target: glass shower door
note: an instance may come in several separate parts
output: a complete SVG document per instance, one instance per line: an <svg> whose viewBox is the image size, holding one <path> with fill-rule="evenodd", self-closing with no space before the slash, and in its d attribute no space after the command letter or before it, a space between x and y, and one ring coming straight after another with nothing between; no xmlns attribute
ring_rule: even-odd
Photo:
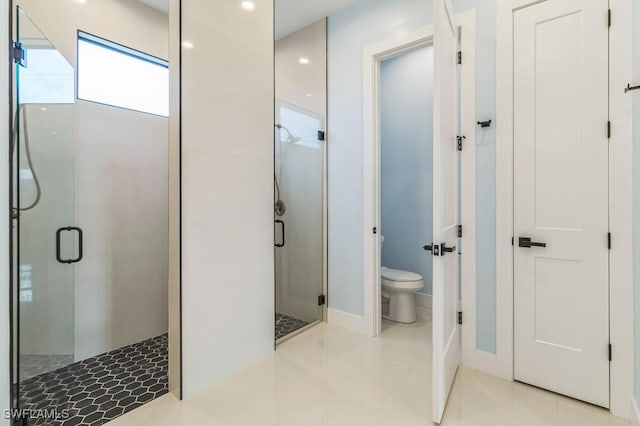
<svg viewBox="0 0 640 426"><path fill-rule="evenodd" d="M276 340L280 340L305 327L323 318L324 242L323 225L324 213L324 118L316 113L279 101L276 106L277 116L275 178L276 190L275 211L276 229Z"/></svg>
<svg viewBox="0 0 640 426"><path fill-rule="evenodd" d="M14 274L13 290L14 298L14 382L17 387L17 404L19 408L53 408L50 400L48 407L40 407L29 390L37 386L38 381L49 373L74 362L74 263L82 258L81 230L73 227L75 214L74 189L75 152L74 141L74 70L61 53L57 51L24 12L18 8L16 17L17 45L23 51L24 60L16 66L16 92L14 134L12 143L13 185L13 240L12 251Z"/></svg>

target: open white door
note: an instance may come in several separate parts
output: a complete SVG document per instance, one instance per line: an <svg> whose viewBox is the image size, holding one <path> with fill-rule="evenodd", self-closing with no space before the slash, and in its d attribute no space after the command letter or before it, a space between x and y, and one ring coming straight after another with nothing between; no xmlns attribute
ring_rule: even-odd
<svg viewBox="0 0 640 426"><path fill-rule="evenodd" d="M433 144L434 244L432 248L433 261L433 421L439 424L442 420L447 400L460 361L460 336L457 318L458 302L458 233L458 182L459 176L457 142L458 117L457 112L457 29L453 22L454 14L449 0L434 0L434 135Z"/></svg>

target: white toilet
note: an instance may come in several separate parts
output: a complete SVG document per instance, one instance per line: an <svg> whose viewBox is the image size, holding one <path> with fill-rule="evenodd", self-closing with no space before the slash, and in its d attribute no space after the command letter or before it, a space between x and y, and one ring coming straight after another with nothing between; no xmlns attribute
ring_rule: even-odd
<svg viewBox="0 0 640 426"><path fill-rule="evenodd" d="M416 273L382 267L381 269L382 287L383 309L383 318L400 323L410 324L416 322L416 311L414 294L425 286L424 285L422 276Z"/></svg>

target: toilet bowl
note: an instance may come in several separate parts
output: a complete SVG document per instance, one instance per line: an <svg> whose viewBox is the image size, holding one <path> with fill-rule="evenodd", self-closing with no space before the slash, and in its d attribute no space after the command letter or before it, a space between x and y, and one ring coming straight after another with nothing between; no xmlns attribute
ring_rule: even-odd
<svg viewBox="0 0 640 426"><path fill-rule="evenodd" d="M415 293L424 287L422 276L416 273L383 267L381 269L382 287L383 305L388 304L388 308L383 307L383 318L396 322L408 324L416 321Z"/></svg>

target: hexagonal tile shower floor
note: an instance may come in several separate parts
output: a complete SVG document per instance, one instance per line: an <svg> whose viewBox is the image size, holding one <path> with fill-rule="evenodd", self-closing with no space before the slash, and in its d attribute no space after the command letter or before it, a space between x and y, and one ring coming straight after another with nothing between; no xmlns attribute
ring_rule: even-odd
<svg viewBox="0 0 640 426"><path fill-rule="evenodd" d="M56 410L60 413L67 409L70 417L62 421L53 422L49 419L38 418L29 420L28 425L101 425L168 392L168 369L167 334L118 349L23 381L20 385L21 408L39 410Z"/></svg>
<svg viewBox="0 0 640 426"><path fill-rule="evenodd" d="M299 319L280 313L276 312L275 323L275 337L276 341L308 325L309 323Z"/></svg>

